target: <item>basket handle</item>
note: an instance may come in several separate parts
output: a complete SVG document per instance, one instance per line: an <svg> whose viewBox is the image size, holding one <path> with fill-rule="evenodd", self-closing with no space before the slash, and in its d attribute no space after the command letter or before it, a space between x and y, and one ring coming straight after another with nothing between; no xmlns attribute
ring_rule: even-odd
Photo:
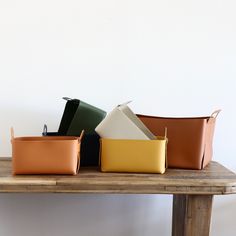
<svg viewBox="0 0 236 236"><path fill-rule="evenodd" d="M67 101L73 100L71 98L67 97L63 97L61 98Z"/></svg>
<svg viewBox="0 0 236 236"><path fill-rule="evenodd" d="M79 151L77 155L77 168L76 169L77 173L78 173L80 166L80 158L81 146L81 142L84 135L84 131L83 129L79 137L78 138L78 143Z"/></svg>
<svg viewBox="0 0 236 236"><path fill-rule="evenodd" d="M84 135L85 131L83 129L78 139L81 143L81 141Z"/></svg>
<svg viewBox="0 0 236 236"><path fill-rule="evenodd" d="M164 136L166 140L167 138L167 127L165 127L165 136Z"/></svg>
<svg viewBox="0 0 236 236"><path fill-rule="evenodd" d="M10 129L11 137L11 142L14 138L14 128L12 126Z"/></svg>
<svg viewBox="0 0 236 236"><path fill-rule="evenodd" d="M167 130L168 130L166 126L165 129L165 136L164 136L166 140L165 153L165 167L167 170L168 166L167 153L167 145L168 141L167 134Z"/></svg>
<svg viewBox="0 0 236 236"><path fill-rule="evenodd" d="M221 109L219 109L215 111L211 114L211 116L209 117L213 118L217 118L217 117L221 111Z"/></svg>
<svg viewBox="0 0 236 236"><path fill-rule="evenodd" d="M43 136L47 136L48 131L47 133L47 131L48 129L46 124L44 124L43 129L43 134L42 132Z"/></svg>
<svg viewBox="0 0 236 236"><path fill-rule="evenodd" d="M118 105L118 107L123 106L125 106L132 102L132 100L130 100L126 102Z"/></svg>

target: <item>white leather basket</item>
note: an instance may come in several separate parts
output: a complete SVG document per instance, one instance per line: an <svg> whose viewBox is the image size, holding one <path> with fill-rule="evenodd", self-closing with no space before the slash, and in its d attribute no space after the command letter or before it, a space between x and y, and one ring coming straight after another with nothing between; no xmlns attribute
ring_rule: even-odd
<svg viewBox="0 0 236 236"><path fill-rule="evenodd" d="M151 132L142 122L132 111L127 105L129 103L125 103L121 105L119 105L112 110L105 118L96 128L95 130L102 138L117 139L125 139L148 140L154 140L157 138Z"/></svg>

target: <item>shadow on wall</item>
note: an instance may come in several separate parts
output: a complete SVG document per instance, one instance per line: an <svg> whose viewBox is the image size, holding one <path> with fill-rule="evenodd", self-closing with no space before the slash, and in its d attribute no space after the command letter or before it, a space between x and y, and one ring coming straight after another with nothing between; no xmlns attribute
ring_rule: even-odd
<svg viewBox="0 0 236 236"><path fill-rule="evenodd" d="M5 194L0 196L0 223L1 221L0 235L9 236L17 235L44 236L50 236L54 235L61 236L74 236L76 231L81 236L94 236L92 235L103 236L152 236L160 235L167 236L171 234L171 197L140 195L83 195L47 194ZM165 212L165 214L160 215L160 212ZM165 226L162 222L166 222Z"/></svg>

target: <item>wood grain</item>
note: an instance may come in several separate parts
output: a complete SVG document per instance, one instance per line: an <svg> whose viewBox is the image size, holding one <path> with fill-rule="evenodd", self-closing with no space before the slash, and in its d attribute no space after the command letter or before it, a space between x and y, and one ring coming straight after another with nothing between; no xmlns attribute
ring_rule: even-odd
<svg viewBox="0 0 236 236"><path fill-rule="evenodd" d="M211 214L212 209L212 205L213 195L174 195L173 200L173 204L172 227L172 236L208 236L210 232Z"/></svg>
<svg viewBox="0 0 236 236"><path fill-rule="evenodd" d="M12 176L11 171L11 159L0 159L0 192L50 192L73 193L114 193L155 194L191 194L216 195L236 193L236 175L218 163L216 162L212 162L203 170L168 169L165 174L139 174L117 173L101 173L98 168L81 168L78 175L74 176L44 175L38 175Z"/></svg>

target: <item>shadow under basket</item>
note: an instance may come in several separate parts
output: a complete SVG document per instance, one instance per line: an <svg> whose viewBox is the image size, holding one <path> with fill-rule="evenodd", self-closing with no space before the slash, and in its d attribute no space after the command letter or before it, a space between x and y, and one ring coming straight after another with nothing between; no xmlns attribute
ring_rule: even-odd
<svg viewBox="0 0 236 236"><path fill-rule="evenodd" d="M145 173L158 173L162 174L165 172L167 164L166 161L166 154L167 138L158 136L156 140L131 140L109 139L100 138L101 146L100 154L101 168L101 172L122 172Z"/></svg>
<svg viewBox="0 0 236 236"><path fill-rule="evenodd" d="M72 137L65 136L55 137L57 136L50 137L19 137L15 138L12 135L12 164L13 162L12 171L13 175L22 174L55 174L72 175L76 175L80 165L80 143L81 137Z"/></svg>

